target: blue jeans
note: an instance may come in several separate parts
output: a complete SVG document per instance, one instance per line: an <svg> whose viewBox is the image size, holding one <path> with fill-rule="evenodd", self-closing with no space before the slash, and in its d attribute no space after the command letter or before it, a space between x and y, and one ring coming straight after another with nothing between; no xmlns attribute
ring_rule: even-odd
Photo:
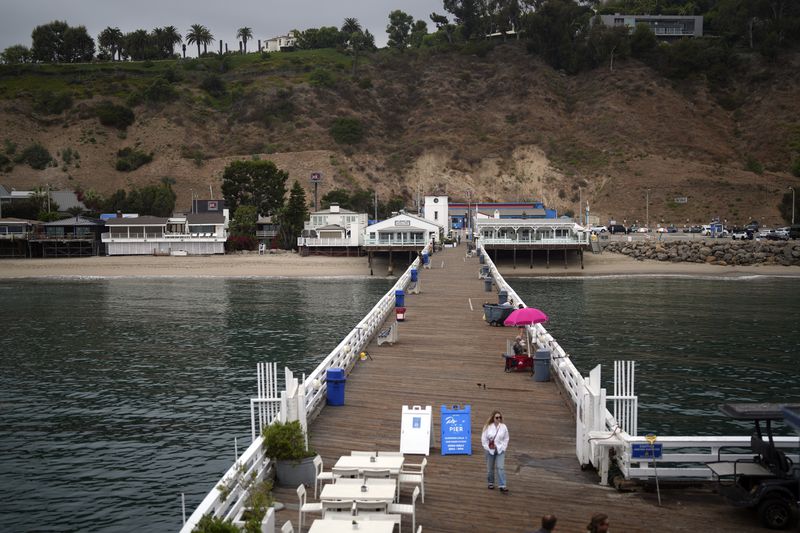
<svg viewBox="0 0 800 533"><path fill-rule="evenodd" d="M504 465L505 459L505 453L491 454L489 452L485 452L487 464L487 476L488 484L494 485L495 479L495 470L496 468L499 487L504 488L506 487L506 482Z"/></svg>

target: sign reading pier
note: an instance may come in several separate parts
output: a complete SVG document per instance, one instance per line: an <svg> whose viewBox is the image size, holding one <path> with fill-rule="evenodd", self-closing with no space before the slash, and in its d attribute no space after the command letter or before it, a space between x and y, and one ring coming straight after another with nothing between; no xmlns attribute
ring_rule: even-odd
<svg viewBox="0 0 800 533"><path fill-rule="evenodd" d="M443 405L441 407L441 455L471 455L471 405L465 405L461 409L457 405L450 407Z"/></svg>

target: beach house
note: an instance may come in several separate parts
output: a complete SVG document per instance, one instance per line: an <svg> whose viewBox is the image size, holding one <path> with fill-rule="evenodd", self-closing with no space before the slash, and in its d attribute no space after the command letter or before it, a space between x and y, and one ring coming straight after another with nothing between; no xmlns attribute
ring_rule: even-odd
<svg viewBox="0 0 800 533"><path fill-rule="evenodd" d="M122 216L106 220L107 232L101 236L108 255L195 255L224 254L224 244L227 238L227 219L223 213L195 213L168 217L143 216L130 218Z"/></svg>
<svg viewBox="0 0 800 533"><path fill-rule="evenodd" d="M357 252L364 243L364 232L368 224L368 213L360 213L342 208L336 204L332 204L329 208L311 213L297 242L302 253L346 253Z"/></svg>

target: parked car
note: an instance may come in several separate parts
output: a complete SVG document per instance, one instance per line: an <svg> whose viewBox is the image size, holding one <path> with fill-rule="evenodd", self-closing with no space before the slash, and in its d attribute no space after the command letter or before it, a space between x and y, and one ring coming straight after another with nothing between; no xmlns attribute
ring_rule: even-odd
<svg viewBox="0 0 800 533"><path fill-rule="evenodd" d="M790 225L789 233L789 237L792 239L796 239L800 238L800 224L795 224L791 226Z"/></svg>
<svg viewBox="0 0 800 533"><path fill-rule="evenodd" d="M757 236L760 238L767 238L768 236L773 230L769 228L764 227L759 230Z"/></svg>
<svg viewBox="0 0 800 533"><path fill-rule="evenodd" d="M753 240L753 231L749 230L745 228L733 228L731 235L732 240Z"/></svg>
<svg viewBox="0 0 800 533"><path fill-rule="evenodd" d="M648 233L650 232L649 228L645 227L639 227L637 230L638 233Z"/></svg>
<svg viewBox="0 0 800 533"><path fill-rule="evenodd" d="M758 232L759 230L759 223L754 220L746 225L745 224L745 229L749 230L752 232Z"/></svg>
<svg viewBox="0 0 800 533"><path fill-rule="evenodd" d="M700 226L691 226L688 232L691 233L702 233L703 228Z"/></svg>
<svg viewBox="0 0 800 533"><path fill-rule="evenodd" d="M678 233L678 228L677 228L673 225L669 225L671 226L667 227L667 232L670 233Z"/></svg>
<svg viewBox="0 0 800 533"><path fill-rule="evenodd" d="M665 227L660 227L655 230L658 233L668 233L668 229Z"/></svg>
<svg viewBox="0 0 800 533"><path fill-rule="evenodd" d="M789 227L782 227L771 231L766 237L767 240L789 240Z"/></svg>
<svg viewBox="0 0 800 533"><path fill-rule="evenodd" d="M627 231L624 225L618 224L613 224L608 226L608 231L612 234L623 234L627 233Z"/></svg>
<svg viewBox="0 0 800 533"><path fill-rule="evenodd" d="M593 226L589 228L592 233L596 233L598 234L607 232L608 230L606 226Z"/></svg>

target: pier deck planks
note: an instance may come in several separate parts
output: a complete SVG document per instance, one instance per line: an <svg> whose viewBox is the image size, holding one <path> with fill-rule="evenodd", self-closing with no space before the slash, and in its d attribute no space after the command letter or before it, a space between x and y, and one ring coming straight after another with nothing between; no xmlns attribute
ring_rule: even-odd
<svg viewBox="0 0 800 533"><path fill-rule="evenodd" d="M575 422L555 384L534 382L528 373L504 373L501 352L518 331L514 328L490 327L482 318L482 302L496 303L496 294L484 292L483 281L478 279L479 263L477 258L464 259L465 246L437 253L431 257L432 269L420 271L421 295L406 295L407 320L399 325L399 342L392 346L371 344L369 351L374 360L359 361L346 382L345 407L326 407L310 427L311 444L323 458L328 471L337 458L354 450L399 450L402 405L432 405L435 440L426 471L426 503L417 502L417 522L427 532L519 532L538 529L541 514L553 513L558 516L557 532L583 532L593 512L608 513L613 532L684 531L761 531L754 513L729 507L707 487L662 486L662 507L658 506L654 490L623 493L599 485L599 476L592 470L582 471L575 454ZM502 410L511 435L506 465L509 494L487 489L483 451L479 440L483 423L493 409ZM467 403L472 406L472 456L441 456L439 438L439 406ZM292 489L276 489L276 497L290 506L278 514L278 524L290 519L297 527L296 494ZM402 502L410 500L410 488L403 488ZM404 533L410 531L410 519L403 518ZM407 462L419 462L422 457L407 456ZM536 301L528 298L526 304L536 307Z"/></svg>

